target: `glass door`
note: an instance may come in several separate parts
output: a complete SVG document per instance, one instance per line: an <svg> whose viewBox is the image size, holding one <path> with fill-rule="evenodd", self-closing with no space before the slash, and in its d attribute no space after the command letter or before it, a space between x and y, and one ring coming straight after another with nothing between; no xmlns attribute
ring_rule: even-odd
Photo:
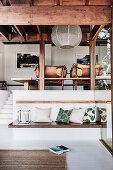
<svg viewBox="0 0 113 170"><path fill-rule="evenodd" d="M106 25L101 31L98 36L96 40L95 53L95 93L95 100L100 101L100 104L99 101L96 105L97 110L97 114L103 125L103 127L101 130L101 142L106 146L108 150L112 152L112 118L111 99L111 50L110 39L111 29L110 25Z"/></svg>

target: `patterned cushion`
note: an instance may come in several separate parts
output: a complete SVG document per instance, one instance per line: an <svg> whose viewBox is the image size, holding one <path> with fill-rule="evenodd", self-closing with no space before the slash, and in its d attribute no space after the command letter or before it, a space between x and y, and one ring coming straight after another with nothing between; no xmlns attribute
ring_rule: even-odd
<svg viewBox="0 0 113 170"><path fill-rule="evenodd" d="M105 108L99 108L98 106L97 110L98 109L99 114L101 118L101 122L106 122L107 120L107 109Z"/></svg>
<svg viewBox="0 0 113 170"><path fill-rule="evenodd" d="M85 112L83 122L95 122L96 121L95 118L95 109L93 108L87 108Z"/></svg>
<svg viewBox="0 0 113 170"><path fill-rule="evenodd" d="M69 124L70 114L71 116L72 110L64 110L61 108L60 108L56 121L56 122L60 122L64 123Z"/></svg>

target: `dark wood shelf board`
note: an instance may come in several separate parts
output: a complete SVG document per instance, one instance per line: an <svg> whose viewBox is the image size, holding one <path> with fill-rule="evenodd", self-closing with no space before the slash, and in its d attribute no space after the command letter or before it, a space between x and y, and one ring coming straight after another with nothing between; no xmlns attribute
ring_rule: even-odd
<svg viewBox="0 0 113 170"><path fill-rule="evenodd" d="M47 103L111 103L111 101L107 100L109 101L84 101L86 100L82 101L77 100L79 101L69 101L65 100L63 101L16 101L17 104L23 104L21 103L25 104L26 102L26 104L31 103L44 103L42 104Z"/></svg>
<svg viewBox="0 0 113 170"><path fill-rule="evenodd" d="M88 123L78 124L74 123L66 124L53 122L49 123L37 123L31 122L28 124L20 124L17 122L13 122L9 124L8 127L11 128L104 128L102 127L106 128L106 123L102 123L98 122L94 123Z"/></svg>

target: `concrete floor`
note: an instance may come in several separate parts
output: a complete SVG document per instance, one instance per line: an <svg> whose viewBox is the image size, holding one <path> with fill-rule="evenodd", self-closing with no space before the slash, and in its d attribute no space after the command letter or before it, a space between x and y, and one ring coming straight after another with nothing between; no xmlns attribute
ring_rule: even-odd
<svg viewBox="0 0 113 170"><path fill-rule="evenodd" d="M42 141L36 140L26 140L18 139L18 140L12 137L12 133L11 129L6 128L2 129L4 128L1 126L0 127L0 149L26 149L30 150L35 149L47 149L50 147L58 145L64 145L70 148L70 152L66 154L67 162L67 170L113 170L113 158L112 156L100 142L96 140L78 140L74 141L68 140L63 141L57 140L46 140L46 139Z"/></svg>

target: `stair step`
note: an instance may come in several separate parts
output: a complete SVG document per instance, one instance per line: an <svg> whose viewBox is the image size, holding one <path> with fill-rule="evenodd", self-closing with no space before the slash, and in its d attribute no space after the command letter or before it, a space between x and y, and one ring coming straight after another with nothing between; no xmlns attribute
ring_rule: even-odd
<svg viewBox="0 0 113 170"><path fill-rule="evenodd" d="M12 122L13 122L13 95L11 92L10 94L7 100L6 100L4 105L3 106L3 107L0 112L1 112L0 115L0 124L7 124L7 125Z"/></svg>
<svg viewBox="0 0 113 170"><path fill-rule="evenodd" d="M13 119L9 118L7 119L0 119L0 124L7 124L7 125L11 123L12 121L13 123Z"/></svg>
<svg viewBox="0 0 113 170"><path fill-rule="evenodd" d="M3 109L13 109L13 104L5 104L3 107Z"/></svg>
<svg viewBox="0 0 113 170"><path fill-rule="evenodd" d="M8 100L9 101L13 101L13 98L12 97L8 97L7 101Z"/></svg>
<svg viewBox="0 0 113 170"><path fill-rule="evenodd" d="M2 113L4 114L0 113L0 119L13 119L13 114L6 114Z"/></svg>
<svg viewBox="0 0 113 170"><path fill-rule="evenodd" d="M1 113L13 113L13 109L7 109L9 108L5 109L1 109Z"/></svg>
<svg viewBox="0 0 113 170"><path fill-rule="evenodd" d="M4 103L7 104L13 104L13 100L8 101L8 100Z"/></svg>
<svg viewBox="0 0 113 170"><path fill-rule="evenodd" d="M12 94L11 92L9 96L13 96L13 92Z"/></svg>

